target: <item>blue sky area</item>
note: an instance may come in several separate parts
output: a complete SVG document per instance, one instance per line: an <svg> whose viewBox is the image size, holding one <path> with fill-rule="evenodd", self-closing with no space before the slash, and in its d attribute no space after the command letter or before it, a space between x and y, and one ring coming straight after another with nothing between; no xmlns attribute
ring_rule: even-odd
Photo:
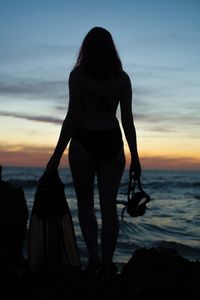
<svg viewBox="0 0 200 300"><path fill-rule="evenodd" d="M179 161L191 161L200 169L200 72L200 1L196 0L137 0L85 1L49 0L1 0L0 5L0 124L1 128L0 141L0 154L4 163L9 164L5 153L17 151L21 153L33 147L36 152L42 149L50 151L57 140L61 123L66 114L68 101L68 91L67 80L70 71L74 66L80 45L87 32L94 26L100 26L108 29L111 33L115 42L125 70L131 77L133 88L133 108L138 137L138 144L143 160L147 164L156 157L165 160L175 158Z"/></svg>

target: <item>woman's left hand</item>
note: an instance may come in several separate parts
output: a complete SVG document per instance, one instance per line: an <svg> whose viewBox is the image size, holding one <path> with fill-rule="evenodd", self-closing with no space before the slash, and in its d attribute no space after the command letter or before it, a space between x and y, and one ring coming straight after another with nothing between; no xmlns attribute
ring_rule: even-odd
<svg viewBox="0 0 200 300"><path fill-rule="evenodd" d="M134 176L134 179L139 180L141 176L141 167L140 163L139 158L137 158L133 161L132 159L130 166L129 172L129 176L131 179L131 176Z"/></svg>

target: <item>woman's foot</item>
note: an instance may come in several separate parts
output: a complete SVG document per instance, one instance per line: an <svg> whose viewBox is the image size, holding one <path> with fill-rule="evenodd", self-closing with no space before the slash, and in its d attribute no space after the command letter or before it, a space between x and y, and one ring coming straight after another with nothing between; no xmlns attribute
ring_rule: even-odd
<svg viewBox="0 0 200 300"><path fill-rule="evenodd" d="M100 262L98 262L94 264L88 264L86 268L82 271L83 275L87 277L94 277L95 275L95 274L100 267Z"/></svg>
<svg viewBox="0 0 200 300"><path fill-rule="evenodd" d="M98 270L96 271L95 276L96 279L102 282L111 282L115 277L118 271L118 269L116 265L112 262L107 264L102 264Z"/></svg>

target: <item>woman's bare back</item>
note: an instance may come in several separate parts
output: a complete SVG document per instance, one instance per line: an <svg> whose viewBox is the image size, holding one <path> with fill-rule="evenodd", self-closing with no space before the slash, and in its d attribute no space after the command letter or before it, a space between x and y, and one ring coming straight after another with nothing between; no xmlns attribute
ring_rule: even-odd
<svg viewBox="0 0 200 300"><path fill-rule="evenodd" d="M126 73L125 75L123 71L119 76L110 78L106 80L97 80L88 76L79 69L81 68L78 68L73 71L73 76L74 80L77 80L77 85L80 89L80 100L82 112L82 117L81 128L89 129L93 130L112 129L119 127L119 123L116 114L119 103L122 96L124 86L126 78Z"/></svg>

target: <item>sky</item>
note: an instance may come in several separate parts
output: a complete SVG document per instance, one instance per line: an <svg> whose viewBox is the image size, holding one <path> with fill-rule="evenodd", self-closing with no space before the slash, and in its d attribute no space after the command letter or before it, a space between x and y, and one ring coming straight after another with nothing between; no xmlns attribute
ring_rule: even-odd
<svg viewBox="0 0 200 300"><path fill-rule="evenodd" d="M99 1L79 0L74 1L62 0L0 0L0 164L10 166L45 166L57 142L62 122L66 115L68 104L68 76L76 61L79 49L86 34L93 26L101 26L110 31L119 53L124 69L130 76L133 90L133 114L137 133L138 147L142 167L146 169L177 169L200 170L200 17L200 0L103 0ZM61 166L68 166L67 148L61 162ZM129 164L129 152L124 139L127 162ZM120 110L118 116L120 122Z"/></svg>

